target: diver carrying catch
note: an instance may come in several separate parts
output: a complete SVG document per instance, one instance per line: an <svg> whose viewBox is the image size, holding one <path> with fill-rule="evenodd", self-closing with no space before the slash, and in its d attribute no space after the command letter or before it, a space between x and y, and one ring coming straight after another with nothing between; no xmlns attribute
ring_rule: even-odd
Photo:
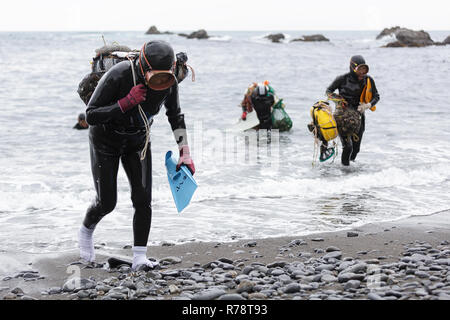
<svg viewBox="0 0 450 320"><path fill-rule="evenodd" d="M157 263L148 260L146 256L147 245L152 219L151 199L152 193L152 170L151 147L149 136L152 119L160 110L163 103L179 150L179 160L176 169L185 164L194 175L195 168L191 158L187 139L185 122L180 107L178 89L178 85L188 74L183 72L180 78L180 69L186 70L187 56L183 53L178 53L176 60L172 48L168 43L161 41L153 41L145 43L136 59L122 62L115 65L101 77L87 105L86 118L89 125L89 135L91 167L97 197L88 209L79 232L79 245L81 259L92 263L95 258L93 233L100 220L115 208L117 200L117 176L120 160L127 175L131 191L131 199L134 207L133 228L134 241L132 270L155 267Z"/></svg>
<svg viewBox="0 0 450 320"><path fill-rule="evenodd" d="M335 114L336 121L338 125L339 136L343 146L343 151L341 157L341 161L344 166L349 166L350 162L355 160L360 148L362 137L365 130L365 111L368 109L375 110L375 106L380 98L373 78L368 75L369 67L366 63L364 58L360 55L356 55L350 58L350 71L343 75L337 77L326 90L326 94L330 100L335 100L334 90L338 90L340 95L344 100L340 102L341 110L347 109L349 115L355 114L357 110L360 115L360 123L357 130L348 134L344 134L347 119L344 119L344 124L340 126L339 121L340 116ZM322 149L326 152L327 148ZM352 119L353 115L348 119Z"/></svg>
<svg viewBox="0 0 450 320"><path fill-rule="evenodd" d="M248 129L266 130L270 131L275 128L281 132L288 131L292 128L292 121L285 110L285 106L282 99L280 99L276 96L275 91L267 80L262 83L253 83L249 85L244 94L244 97L239 106L242 107L241 124L249 124L241 127ZM253 117L249 122L248 119L249 114L253 116L256 112L256 117Z"/></svg>

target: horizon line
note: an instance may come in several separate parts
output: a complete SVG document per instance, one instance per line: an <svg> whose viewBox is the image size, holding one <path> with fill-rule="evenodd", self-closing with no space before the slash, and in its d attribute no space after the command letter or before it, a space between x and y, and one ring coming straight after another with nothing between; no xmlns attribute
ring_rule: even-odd
<svg viewBox="0 0 450 320"><path fill-rule="evenodd" d="M185 32L193 32L204 29L208 32L271 32L290 31L288 32L297 31L321 31L319 32L352 31L356 32L358 31L362 32L373 31L383 31L384 29L270 29L236 30L208 29L200 28L202 29L176 30L168 30L160 31L162 36L166 32L178 33ZM74 29L66 30L63 29L59 30L48 30L42 29L40 30L0 30L0 32L142 32L146 35L146 31L140 30L72 30ZM419 31L450 31L450 29L420 29ZM157 34L151 34L154 35L159 35Z"/></svg>

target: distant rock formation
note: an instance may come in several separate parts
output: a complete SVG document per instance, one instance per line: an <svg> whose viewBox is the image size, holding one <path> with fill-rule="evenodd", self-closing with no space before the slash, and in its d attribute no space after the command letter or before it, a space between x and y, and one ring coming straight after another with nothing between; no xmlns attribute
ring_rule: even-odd
<svg viewBox="0 0 450 320"><path fill-rule="evenodd" d="M382 32L375 38L378 40L386 36L395 35L399 30L403 29L405 29L398 26L390 28L387 28L383 29Z"/></svg>
<svg viewBox="0 0 450 320"><path fill-rule="evenodd" d="M159 31L156 26L155 27L154 25L150 27L145 34L159 35L160 34L173 34L173 33L168 31L162 32Z"/></svg>
<svg viewBox="0 0 450 320"><path fill-rule="evenodd" d="M386 36L393 35L396 37L396 41L389 43L383 47L422 47L429 46L438 44L433 41L428 33L422 30L420 31L415 31L410 29L398 27L391 28L387 28L382 31L377 37L378 40Z"/></svg>
<svg viewBox="0 0 450 320"><path fill-rule="evenodd" d="M180 36L186 37L189 39L207 39L210 37L207 32L206 30L202 29L199 30L191 33L189 35L182 33L177 34Z"/></svg>
<svg viewBox="0 0 450 320"><path fill-rule="evenodd" d="M275 43L279 43L281 41L279 40L285 39L285 38L284 34L280 33L276 33L278 34L270 34L267 36L264 37L270 40Z"/></svg>
<svg viewBox="0 0 450 320"><path fill-rule="evenodd" d="M316 34L312 35L304 35L300 38L293 39L292 42L296 41L311 42L315 42L324 41L329 42L330 40L321 34Z"/></svg>
<svg viewBox="0 0 450 320"><path fill-rule="evenodd" d="M448 36L442 43L445 45L449 45L450 43L450 36Z"/></svg>

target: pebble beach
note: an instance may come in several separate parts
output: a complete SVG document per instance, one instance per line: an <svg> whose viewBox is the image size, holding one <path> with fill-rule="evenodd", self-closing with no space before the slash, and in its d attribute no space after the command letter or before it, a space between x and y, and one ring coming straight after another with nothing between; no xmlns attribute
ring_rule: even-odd
<svg viewBox="0 0 450 320"><path fill-rule="evenodd" d="M102 254L101 243L97 244L97 258L95 264L88 265L80 263L76 251L32 261L32 257L26 257L29 268L1 278L0 298L4 300L258 300L450 300L450 225L449 210L431 215L412 217L400 220L367 225L344 231L315 234L308 236L242 240L228 243L210 242L195 242L177 245L170 243L148 247L148 258L159 261L160 267L153 270L133 272L125 265L110 269L107 261L110 256ZM131 260L131 249L126 245L116 256Z"/></svg>

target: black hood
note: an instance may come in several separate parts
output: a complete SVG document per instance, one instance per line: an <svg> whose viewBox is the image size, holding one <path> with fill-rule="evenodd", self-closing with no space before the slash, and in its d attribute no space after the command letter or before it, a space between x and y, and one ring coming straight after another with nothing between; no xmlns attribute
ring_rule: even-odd
<svg viewBox="0 0 450 320"><path fill-rule="evenodd" d="M161 41L150 41L144 45L140 52L139 61L140 66L145 72L151 69L156 70L169 70L172 68L175 58L174 52L171 46L167 42ZM149 62L150 66L146 63ZM143 55L144 53L145 57Z"/></svg>
<svg viewBox="0 0 450 320"><path fill-rule="evenodd" d="M357 66L361 65L365 65L368 67L364 58L360 55L354 55L356 56L352 56L350 60L350 72L353 74L355 70L354 70Z"/></svg>

